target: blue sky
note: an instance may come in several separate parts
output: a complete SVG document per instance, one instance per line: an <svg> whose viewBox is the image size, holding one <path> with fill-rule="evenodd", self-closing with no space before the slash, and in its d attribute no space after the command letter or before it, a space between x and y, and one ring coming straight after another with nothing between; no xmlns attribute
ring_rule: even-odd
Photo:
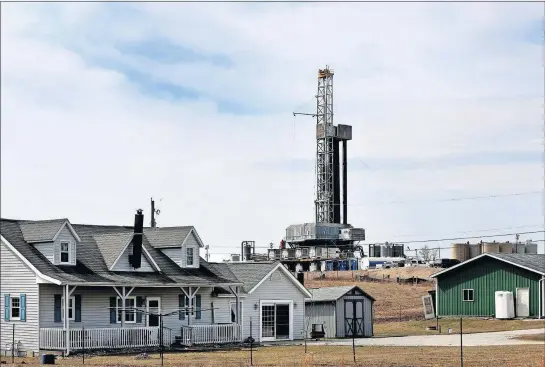
<svg viewBox="0 0 545 367"><path fill-rule="evenodd" d="M254 239L261 247L280 240L288 224L313 221L314 159L315 152L314 121L306 117L293 117L292 111L314 112L317 71L329 63L335 70L335 122L353 125L354 140L349 143L351 224L366 228L370 241L391 241L406 233L413 239L504 232L513 227L543 229L543 196L532 194L492 199L447 202L442 199L530 192L543 189L543 128L542 5L529 3L285 4L171 4L46 3L2 5L2 217L28 218L68 217L75 223L131 224L134 208L148 209L149 196L162 197L159 225L194 225L217 257L236 250L241 240ZM328 30L322 25L326 19L332 23Z"/></svg>

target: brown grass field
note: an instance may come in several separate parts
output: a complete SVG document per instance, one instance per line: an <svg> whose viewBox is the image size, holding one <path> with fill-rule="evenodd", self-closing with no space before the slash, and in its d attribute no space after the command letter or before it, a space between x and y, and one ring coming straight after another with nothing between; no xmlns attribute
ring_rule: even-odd
<svg viewBox="0 0 545 367"><path fill-rule="evenodd" d="M531 341L540 341L545 342L545 333L540 333L542 334L526 335L522 335L517 337L517 339Z"/></svg>
<svg viewBox="0 0 545 367"><path fill-rule="evenodd" d="M356 347L356 358L357 364L354 364L351 347L341 346L309 346L306 355L303 346L263 347L253 351L253 366L377 366L381 367L392 366L404 367L415 366L428 366L447 367L460 365L460 351L458 347L439 347L435 348L425 347ZM467 347L463 349L464 366L481 367L496 367L523 366L534 367L545 366L545 350L543 345L523 345L519 346L485 347ZM250 353L248 349L243 351L164 354L164 366L223 366L250 366ZM152 354L150 359L139 360L132 356L101 356L86 358L85 365L100 366L160 366L161 362L158 354ZM59 358L57 364L63 366L82 365L82 357L77 356L65 359ZM27 358L24 364L20 364L22 360L17 360L15 364L22 367L35 365L39 362L37 358Z"/></svg>

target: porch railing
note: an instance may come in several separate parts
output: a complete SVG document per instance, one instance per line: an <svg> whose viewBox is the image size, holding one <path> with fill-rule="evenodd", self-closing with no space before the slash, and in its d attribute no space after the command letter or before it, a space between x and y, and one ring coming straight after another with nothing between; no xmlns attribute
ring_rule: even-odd
<svg viewBox="0 0 545 367"><path fill-rule="evenodd" d="M159 327L136 327L132 328L107 328L83 329L79 328L69 329L70 337L70 350L113 349L128 348L151 347L160 346L161 340ZM40 349L51 350L66 350L66 337L65 330L60 328L40 328ZM170 346L172 343L172 330L167 328L163 328L163 346Z"/></svg>
<svg viewBox="0 0 545 367"><path fill-rule="evenodd" d="M228 324L198 325L191 325L187 326L185 325L181 327L181 344L187 346L203 344L210 344L233 343L240 342L242 339L242 332L239 324L230 323Z"/></svg>

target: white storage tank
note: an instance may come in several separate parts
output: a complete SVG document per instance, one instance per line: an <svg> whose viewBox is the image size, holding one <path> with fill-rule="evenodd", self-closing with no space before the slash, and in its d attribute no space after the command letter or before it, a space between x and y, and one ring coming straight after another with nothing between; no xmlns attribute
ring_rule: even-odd
<svg viewBox="0 0 545 367"><path fill-rule="evenodd" d="M297 263L295 268L296 272L296 273L303 272L303 267L301 263Z"/></svg>
<svg viewBox="0 0 545 367"><path fill-rule="evenodd" d="M322 272L326 271L326 261L321 261L320 264L320 269Z"/></svg>
<svg viewBox="0 0 545 367"><path fill-rule="evenodd" d="M318 268L317 263L314 263L314 262L310 264L309 269L312 272L314 272L318 270Z"/></svg>
<svg viewBox="0 0 545 367"><path fill-rule="evenodd" d="M533 242L527 242L525 248L525 253L530 254L537 254L537 243Z"/></svg>
<svg viewBox="0 0 545 367"><path fill-rule="evenodd" d="M512 292L504 291L495 291L495 317L498 319L511 319L515 317L514 306L514 300Z"/></svg>
<svg viewBox="0 0 545 367"><path fill-rule="evenodd" d="M522 243L518 243L517 245L516 243L516 249L518 254L524 254L526 251L526 245Z"/></svg>

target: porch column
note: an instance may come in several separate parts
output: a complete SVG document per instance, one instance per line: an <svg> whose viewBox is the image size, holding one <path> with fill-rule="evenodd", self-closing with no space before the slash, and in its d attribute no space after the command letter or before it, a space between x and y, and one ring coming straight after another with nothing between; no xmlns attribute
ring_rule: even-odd
<svg viewBox="0 0 545 367"><path fill-rule="evenodd" d="M118 287L113 287L114 291L117 293L120 298L121 302L121 309L122 313L121 318L121 326L119 327L123 328L125 323L126 313L126 300L130 295L134 289L136 287L132 287L128 292L126 292L126 288L124 285L121 290L121 292L116 288ZM116 319L117 317L117 300L116 302Z"/></svg>
<svg viewBox="0 0 545 367"><path fill-rule="evenodd" d="M70 298L72 294L77 287L78 286L74 286L71 290L68 284L63 288L64 306L64 320L63 324L65 332L66 355L69 355L70 351L70 346L69 317L69 310ZM75 312L75 303L73 306L73 312Z"/></svg>
<svg viewBox="0 0 545 367"><path fill-rule="evenodd" d="M239 297L240 293L239 291L239 287L237 286L234 287L230 286L229 288L231 292L235 297L235 301L236 303L235 307L236 317L236 323L239 327L239 329L242 323L240 319L241 314ZM238 329L240 330L240 338L242 335L242 330Z"/></svg>
<svg viewBox="0 0 545 367"><path fill-rule="evenodd" d="M191 325L191 316L194 311L193 306L193 299L200 288L201 287L192 288L194 287L187 287L187 290L182 287L181 288L182 292L184 293L188 300L188 307L186 308L184 304L184 309L189 309L188 316L188 326Z"/></svg>

